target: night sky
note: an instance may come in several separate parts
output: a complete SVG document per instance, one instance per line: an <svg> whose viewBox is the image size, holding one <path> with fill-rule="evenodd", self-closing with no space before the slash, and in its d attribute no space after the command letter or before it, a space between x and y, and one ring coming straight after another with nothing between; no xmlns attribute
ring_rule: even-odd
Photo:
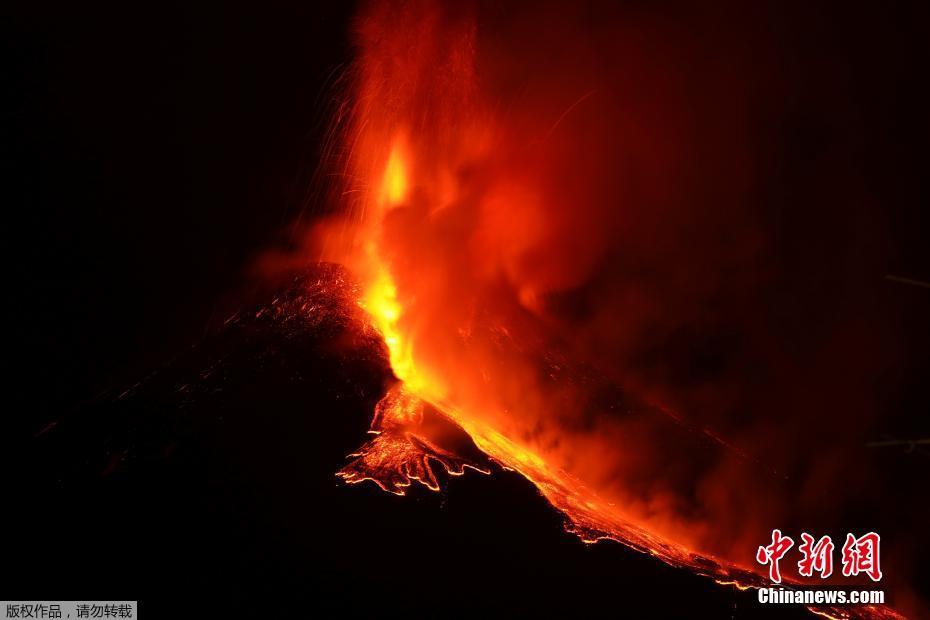
<svg viewBox="0 0 930 620"><path fill-rule="evenodd" d="M218 614L270 610L326 616L408 611L423 615L591 615L603 608L668 616L704 609L709 617L759 617L752 595L730 592L612 545L586 546L561 531L560 517L516 474L465 476L438 495L419 489L401 500L369 486L344 487L332 475L363 438L372 406L389 380L383 359L370 352L341 360L326 344L327 330L289 340L267 325L225 331L222 324L235 310L268 302L270 285L254 275L255 260L271 247L287 248L297 218L311 218L319 208L316 177L337 77L351 59L352 3L168 3L148 7L111 3L3 7L0 25L4 50L3 158L8 348L2 436L6 496L1 509L8 546L0 583L3 598L140 600L144 617L185 617L204 604ZM867 265L886 306L875 315L894 324L896 359L889 431L907 437L929 436L927 380L930 369L930 288L882 280L886 274L930 282L927 159L930 130L926 87L928 14L917 2L853 10L842 3L784 8L771 8L784 71L802 73L809 95L794 103L797 123L784 129L787 159L771 173L789 196L822 185L809 174L821 143L840 143L846 163L835 180L851 174L881 215L880 260ZM795 251L791 226L809 224L807 231L847 230L843 207L785 215L783 253ZM904 489L925 483L929 455L891 450ZM183 405L173 388L188 381L221 394ZM818 122L837 96L843 98L844 121L826 126ZM219 359L227 359L222 380L202 376ZM117 396L147 376L151 379L126 402ZM914 580L926 589L930 574L918 566ZM822 73L843 66L842 80ZM817 289L816 278L796 290Z"/></svg>

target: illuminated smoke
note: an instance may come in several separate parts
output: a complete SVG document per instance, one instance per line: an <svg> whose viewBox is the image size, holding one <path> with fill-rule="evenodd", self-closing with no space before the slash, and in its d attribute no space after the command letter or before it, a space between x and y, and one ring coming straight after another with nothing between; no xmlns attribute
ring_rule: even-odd
<svg viewBox="0 0 930 620"><path fill-rule="evenodd" d="M725 582L761 585L752 555L773 527L835 527L845 501L854 494L842 481L869 475L842 452L871 428L870 359L849 355L854 349L882 355L879 332L864 329L869 317L833 301L815 307L822 316L800 316L787 299L794 290L774 235L766 152L777 146L778 99L792 90L772 58L763 16L746 9L735 17L741 27L716 31L718 12L690 14L699 27L684 30L671 15L633 8L467 5L416 2L370 4L357 19L357 59L348 76L351 103L339 111L341 216L317 230L325 258L347 264L364 284L360 303L384 337L399 384L381 402L372 430L377 434L341 474L348 481L374 480L387 490L401 493L411 479L436 489L435 464L454 474L491 468L444 449L423 424L426 409L459 425L489 458L528 477L586 541L607 537Z"/></svg>

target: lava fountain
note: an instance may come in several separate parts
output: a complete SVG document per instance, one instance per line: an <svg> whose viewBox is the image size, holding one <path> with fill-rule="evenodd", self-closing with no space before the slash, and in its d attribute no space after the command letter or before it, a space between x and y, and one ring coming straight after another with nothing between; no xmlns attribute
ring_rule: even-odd
<svg viewBox="0 0 930 620"><path fill-rule="evenodd" d="M765 508L778 518L780 470L712 429L702 418L682 415L656 382L644 380L642 335L673 332L666 318L700 313L702 305L759 274L733 270L725 283L693 278L694 274L726 271L755 254L758 238L752 215L737 206L746 199L749 173L741 136L721 137L717 127L696 126L680 109L690 83L677 72L662 70L676 59L644 54L641 34L599 30L588 40L553 33L552 23L578 23L590 18L568 9L539 23L520 10L489 20L489 35L479 36L478 8L417 1L369 4L357 21L357 60L349 71L350 101L338 111L340 198L346 215L323 226L324 257L347 265L362 282L360 304L384 339L397 382L377 407L369 440L338 475L351 484L370 479L386 491L402 495L413 481L438 490L437 466L456 476L469 468L486 473L499 466L523 474L566 519L566 528L588 542L611 539L675 565L742 588L767 585L750 558L772 524L756 516ZM688 171L687 161L701 158L708 134L731 143L721 164L731 182L721 188ZM737 524L722 517L748 489L775 489ZM463 455L443 441L449 425L465 431L483 455ZM831 616L896 617L886 607L819 609ZM536 44L530 53L508 41L524 39L532 31ZM598 60L607 51L624 61L612 68ZM679 244L693 233L703 239L683 253ZM716 109L718 102L697 100L691 105Z"/></svg>

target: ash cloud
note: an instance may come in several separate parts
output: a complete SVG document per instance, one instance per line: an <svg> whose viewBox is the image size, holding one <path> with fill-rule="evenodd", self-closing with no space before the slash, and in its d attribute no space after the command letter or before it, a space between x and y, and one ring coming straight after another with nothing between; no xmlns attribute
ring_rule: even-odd
<svg viewBox="0 0 930 620"><path fill-rule="evenodd" d="M898 575L905 574L907 534L918 522L899 509L864 445L882 426L888 371L899 361L898 334L882 317L875 288L888 251L881 210L864 178L863 132L866 125L844 49L813 45L825 17L742 3L715 5L480 3L454 9L429 2L368 5L357 22L358 61L351 73L353 112L345 124L344 195L353 196L349 221L337 224L343 240L346 228L376 236L406 309L400 323L421 364L435 372L451 400L533 447L616 502L642 523L671 538L746 566L773 528L842 538L847 530L895 531L885 550ZM391 147L401 135L409 158L410 189L403 203L372 222L372 201ZM613 406L598 394L604 382L621 387L628 406ZM366 269L350 240L344 261ZM798 35L792 19L813 19ZM837 34L836 46L853 44ZM589 369L573 376L566 368Z"/></svg>

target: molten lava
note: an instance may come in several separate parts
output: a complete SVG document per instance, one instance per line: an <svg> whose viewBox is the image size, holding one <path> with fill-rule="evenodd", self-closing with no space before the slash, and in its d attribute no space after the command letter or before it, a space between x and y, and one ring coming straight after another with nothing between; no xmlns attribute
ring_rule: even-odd
<svg viewBox="0 0 930 620"><path fill-rule="evenodd" d="M716 505L731 502L702 481L745 469L764 480L777 475L706 427L672 412L642 380L618 389L617 373L603 370L603 359L633 350L632 341L646 324L639 318L665 303L697 312L704 292L674 281L695 297L651 298L641 291L644 275L629 276L632 286L604 288L605 273L633 274L639 267L616 256L672 252L661 236L653 247L632 233L662 227L679 196L669 197L679 168L684 155L668 146L677 131L688 129L673 114L649 126L654 102L639 95L617 101L616 91L636 93L637 87L672 96L675 86L634 75L604 78L576 55L514 85L514 67L525 61L517 50L482 50L473 13L426 2L371 5L359 21L358 60L351 74L355 109L341 121L347 217L327 229L328 258L347 264L363 282L360 304L384 339L397 383L377 406L369 440L338 475L350 483L372 480L385 490L402 495L412 480L438 490L437 465L454 476L469 468L489 474L496 464L523 474L567 520L567 528L588 543L607 538L736 588L766 586L750 557L768 524L752 523L725 545L711 525ZM444 443L449 424L465 431L483 455L464 455ZM832 617L897 617L885 607L818 609ZM611 314L588 308L590 295L611 294ZM616 108L632 110L632 120L616 119ZM612 118L613 130L601 130L602 118ZM648 210L633 206L637 198L654 205ZM716 200L738 202L735 196L717 195ZM614 171L627 166L620 180Z"/></svg>

